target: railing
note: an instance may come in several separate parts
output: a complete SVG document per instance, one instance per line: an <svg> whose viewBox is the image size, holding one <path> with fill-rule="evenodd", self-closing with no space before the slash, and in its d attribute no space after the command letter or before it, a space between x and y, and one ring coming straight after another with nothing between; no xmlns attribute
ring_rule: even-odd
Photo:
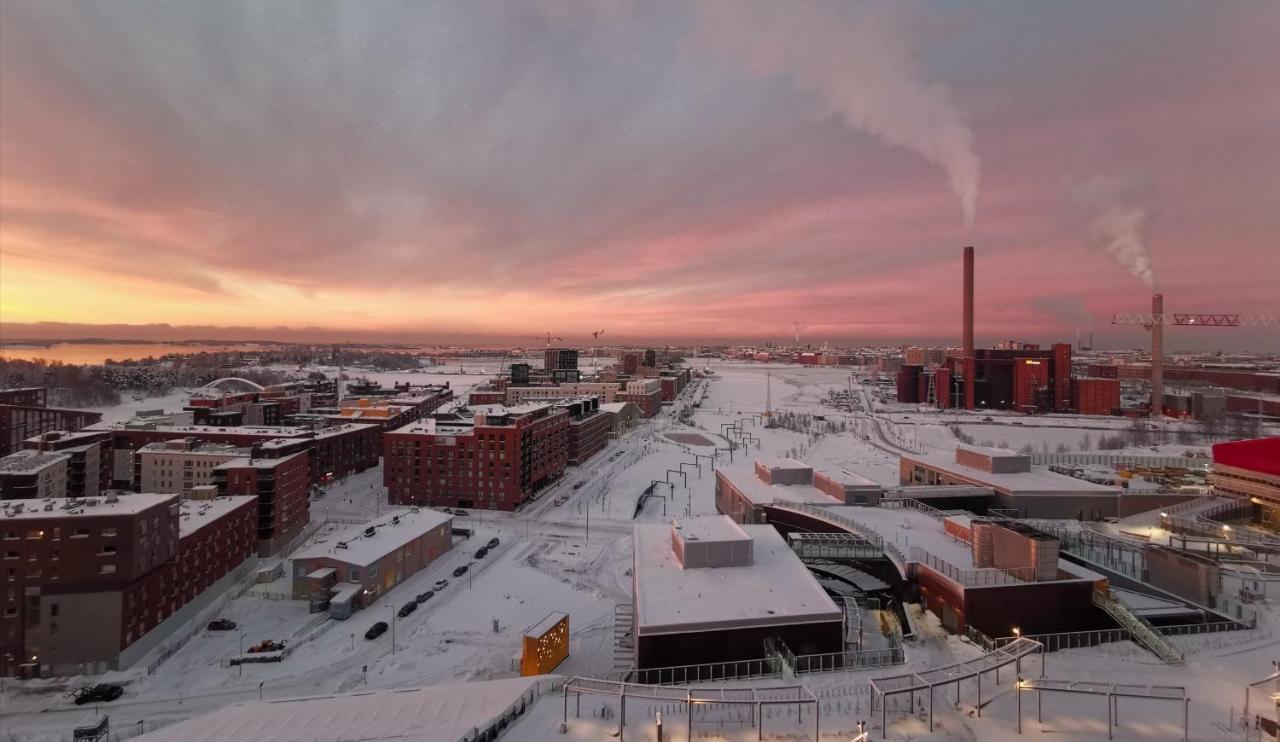
<svg viewBox="0 0 1280 742"><path fill-rule="evenodd" d="M831 512L826 508L806 503L799 503L782 499L773 499L772 506L791 510L810 515L846 528L863 536L877 549L883 548L883 538L873 530L847 517Z"/></svg>
<svg viewBox="0 0 1280 742"><path fill-rule="evenodd" d="M1019 638L1028 638L1041 642L1044 646L1045 651L1055 651L1095 646L1107 643L1132 640L1132 636L1129 630L1121 628L1098 630L1025 635L1021 636L1001 637L993 640L993 646L997 648L1002 647L1015 641Z"/></svg>
<svg viewBox="0 0 1280 742"><path fill-rule="evenodd" d="M1211 464L1211 459L1179 456L1085 452L1063 453L1046 453L1041 452L1029 454L1032 465L1070 464L1079 465L1097 464L1109 466L1120 465L1152 467L1177 467L1202 470L1208 469Z"/></svg>
<svg viewBox="0 0 1280 742"><path fill-rule="evenodd" d="M1256 628L1257 620L1256 615L1247 621L1223 621L1194 624L1187 624L1168 626L1155 626L1156 631L1166 636L1174 636L1193 635L1252 629Z"/></svg>
<svg viewBox="0 0 1280 742"><path fill-rule="evenodd" d="M550 677L539 680L514 701L501 713L497 715L482 727L474 727L460 738L458 742L478 742L495 738L494 731L504 729L525 713L528 708L542 695L556 692L563 688L567 680L561 677Z"/></svg>
<svg viewBox="0 0 1280 742"><path fill-rule="evenodd" d="M1173 645L1148 622L1130 611L1127 607L1110 596L1110 591L1105 592L1094 590L1093 595L1094 604L1106 612L1124 628L1129 631L1133 639L1157 655L1160 659L1168 664L1180 664L1183 660L1183 653Z"/></svg>
<svg viewBox="0 0 1280 742"><path fill-rule="evenodd" d="M919 547L911 547L911 561L924 565L961 586L976 587L1022 584L1034 580L1035 568L959 568Z"/></svg>
<svg viewBox="0 0 1280 742"><path fill-rule="evenodd" d="M794 671L797 675L806 673L827 672L896 665L905 663L905 653L902 646L887 648L801 655L794 657Z"/></svg>
<svg viewBox="0 0 1280 742"><path fill-rule="evenodd" d="M781 676L783 672L780 662L775 657L746 660L630 670L619 674L619 679L625 682L652 685L679 685L691 683L738 679L773 677Z"/></svg>
<svg viewBox="0 0 1280 742"><path fill-rule="evenodd" d="M965 632L965 636L967 637L980 647L989 652L996 648L996 642L984 633L971 625L966 625Z"/></svg>

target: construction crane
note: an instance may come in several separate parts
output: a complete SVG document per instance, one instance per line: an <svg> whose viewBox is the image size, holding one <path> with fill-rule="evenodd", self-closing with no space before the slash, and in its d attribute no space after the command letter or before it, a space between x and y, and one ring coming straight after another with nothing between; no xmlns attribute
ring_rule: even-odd
<svg viewBox="0 0 1280 742"><path fill-rule="evenodd" d="M1111 321L1112 325L1139 325L1151 333L1151 375L1152 393L1150 407L1150 415L1158 417L1163 416L1163 327L1168 326L1211 327L1238 327L1245 326L1280 327L1280 318L1272 315L1261 315L1243 316L1239 314L1191 313L1166 313L1163 309L1163 295L1158 293L1152 296L1152 313L1128 313L1114 314Z"/></svg>
<svg viewBox="0 0 1280 742"><path fill-rule="evenodd" d="M563 338L553 335L548 331L545 335L533 336L521 336L525 338L545 341L546 347L550 347L553 341L558 341L563 342Z"/></svg>

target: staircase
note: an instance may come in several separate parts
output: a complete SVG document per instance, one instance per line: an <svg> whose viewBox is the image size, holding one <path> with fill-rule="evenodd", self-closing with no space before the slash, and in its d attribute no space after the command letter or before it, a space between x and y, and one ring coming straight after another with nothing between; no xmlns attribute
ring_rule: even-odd
<svg viewBox="0 0 1280 742"><path fill-rule="evenodd" d="M1134 614L1124 605L1113 598L1108 590L1107 592L1093 591L1093 603L1109 615L1123 628L1129 631L1133 639L1155 654L1167 664L1180 664L1184 661L1182 652L1172 644L1147 621Z"/></svg>
<svg viewBox="0 0 1280 742"><path fill-rule="evenodd" d="M615 673L626 673L632 670L634 666L634 606L630 603L616 603L614 613L613 648L613 669Z"/></svg>

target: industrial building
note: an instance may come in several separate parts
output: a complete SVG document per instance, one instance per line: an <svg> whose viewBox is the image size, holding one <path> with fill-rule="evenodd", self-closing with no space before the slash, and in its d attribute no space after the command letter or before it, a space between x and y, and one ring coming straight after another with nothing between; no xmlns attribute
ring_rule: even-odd
<svg viewBox="0 0 1280 742"><path fill-rule="evenodd" d="M256 515L252 497L181 502L175 494L130 494L100 498L61 498L5 502L0 529L8 589L0 619L0 674L28 676L92 674L129 667L256 564L254 554Z"/></svg>
<svg viewBox="0 0 1280 742"><path fill-rule="evenodd" d="M386 434L384 480L391 503L401 505L472 507L511 510L559 478L568 464L569 411L554 404L529 404L512 408L498 405L474 409L473 417L445 416L421 420Z"/></svg>
<svg viewBox="0 0 1280 742"><path fill-rule="evenodd" d="M426 567L452 547L452 516L436 510L416 508L392 508L369 525L361 525L330 535L296 552L292 557L292 591L294 599L310 599L313 611L335 609L340 614L368 606L413 574Z"/></svg>
<svg viewBox="0 0 1280 742"><path fill-rule="evenodd" d="M781 639L796 655L844 650L843 614L771 525L738 525L725 515L676 519L671 524L639 524L634 527L634 558L633 581L636 665L637 669L761 658L765 639Z"/></svg>

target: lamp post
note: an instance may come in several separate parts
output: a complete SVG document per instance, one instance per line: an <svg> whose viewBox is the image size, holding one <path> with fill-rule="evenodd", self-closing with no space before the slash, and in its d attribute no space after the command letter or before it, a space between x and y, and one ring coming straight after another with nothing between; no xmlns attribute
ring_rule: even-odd
<svg viewBox="0 0 1280 742"><path fill-rule="evenodd" d="M389 608L391 615L392 651L393 656L396 651L396 618L397 618L395 606L391 605Z"/></svg>

